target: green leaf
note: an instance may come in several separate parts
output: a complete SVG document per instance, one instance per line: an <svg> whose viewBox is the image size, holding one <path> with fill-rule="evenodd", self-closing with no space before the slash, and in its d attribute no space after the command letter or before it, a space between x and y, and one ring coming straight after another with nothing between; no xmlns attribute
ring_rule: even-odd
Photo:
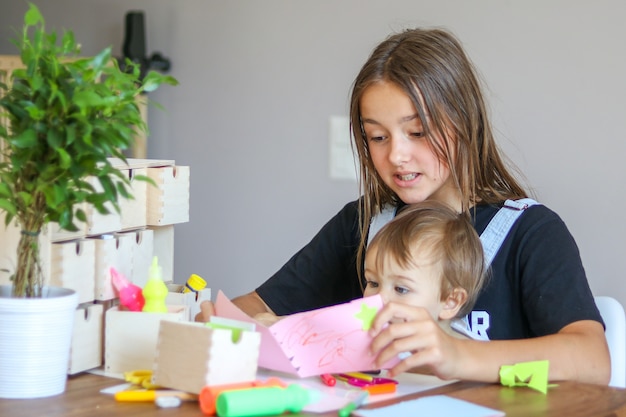
<svg viewBox="0 0 626 417"><path fill-rule="evenodd" d="M63 138L58 130L54 129L49 129L47 133L47 141L49 145L50 146L55 149L60 148L63 144Z"/></svg>
<svg viewBox="0 0 626 417"><path fill-rule="evenodd" d="M84 211L85 210L79 209L78 208L75 214L75 215L77 219L83 222L87 222L87 217Z"/></svg>
<svg viewBox="0 0 626 417"><path fill-rule="evenodd" d="M55 185L54 188L54 196L53 200L55 205L60 205L66 200L65 196L66 198L65 188L61 186Z"/></svg>
<svg viewBox="0 0 626 417"><path fill-rule="evenodd" d="M25 206L29 206L32 205L33 201L33 200L32 196L29 193L25 192L19 192L18 195L18 201L22 200L21 201Z"/></svg>
<svg viewBox="0 0 626 417"><path fill-rule="evenodd" d="M35 146L37 143L37 135L34 129L31 128L27 129L19 135L14 137L10 139L10 143L14 146L18 148L27 148Z"/></svg>
<svg viewBox="0 0 626 417"><path fill-rule="evenodd" d="M58 148L56 150L59 155L61 163L60 162L60 167L63 169L67 169L71 166L72 162L71 156L69 154L64 148Z"/></svg>
<svg viewBox="0 0 626 417"><path fill-rule="evenodd" d="M144 181L155 186L156 187L157 185L155 181L150 177L143 175L135 175L134 178L134 180L139 181Z"/></svg>
<svg viewBox="0 0 626 417"><path fill-rule="evenodd" d="M73 53L77 52L75 48L76 48L76 44L73 32L71 31L66 31L63 36L62 41L62 51L64 54Z"/></svg>
<svg viewBox="0 0 626 417"><path fill-rule="evenodd" d="M103 67L104 67L108 64L111 59L111 49L112 48L108 47L104 49L91 60L92 65L97 71L101 71Z"/></svg>
<svg viewBox="0 0 626 417"><path fill-rule="evenodd" d="M0 197L9 197L12 195L12 191L10 187L4 182L0 182Z"/></svg>
<svg viewBox="0 0 626 417"><path fill-rule="evenodd" d="M39 24L44 24L44 20L37 6L29 2L29 10L26 12L24 21L26 26L33 26Z"/></svg>
<svg viewBox="0 0 626 417"><path fill-rule="evenodd" d="M4 210L5 211L11 216L17 215L17 211L14 205L8 199L0 198L0 209Z"/></svg>
<svg viewBox="0 0 626 417"><path fill-rule="evenodd" d="M66 126L66 143L68 146L73 144L76 138L76 127L73 125L70 125Z"/></svg>
<svg viewBox="0 0 626 417"><path fill-rule="evenodd" d="M33 106L29 106L25 108L31 119L32 119L36 121L42 120L45 116L45 114L43 110L37 107Z"/></svg>
<svg viewBox="0 0 626 417"><path fill-rule="evenodd" d="M92 91L89 90L85 91L80 91L75 94L73 99L75 104L80 108L83 109L87 107L93 107L98 106L102 104L102 100L100 96Z"/></svg>

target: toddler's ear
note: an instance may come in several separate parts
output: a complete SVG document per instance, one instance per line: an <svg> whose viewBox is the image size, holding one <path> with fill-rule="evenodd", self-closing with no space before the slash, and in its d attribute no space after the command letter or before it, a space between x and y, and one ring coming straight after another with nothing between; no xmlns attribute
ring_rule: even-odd
<svg viewBox="0 0 626 417"><path fill-rule="evenodd" d="M439 320L449 320L454 318L457 314L460 309L465 303L467 301L468 295L466 290L461 288L454 288L448 296L446 300L442 301L442 309L439 314Z"/></svg>

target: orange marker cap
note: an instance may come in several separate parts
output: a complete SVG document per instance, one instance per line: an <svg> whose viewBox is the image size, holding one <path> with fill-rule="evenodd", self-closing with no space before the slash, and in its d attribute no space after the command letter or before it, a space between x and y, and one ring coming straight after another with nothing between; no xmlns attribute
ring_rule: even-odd
<svg viewBox="0 0 626 417"><path fill-rule="evenodd" d="M221 392L256 387L280 387L284 388L288 385L278 378L272 377L263 382L259 380L237 383L220 385L208 386L203 387L199 395L199 402L201 410L205 415L215 415L216 411L216 401L218 396Z"/></svg>
<svg viewBox="0 0 626 417"><path fill-rule="evenodd" d="M370 395L375 395L379 394L392 393L396 391L397 383L384 383L382 384L373 384L361 387L362 389L368 391Z"/></svg>

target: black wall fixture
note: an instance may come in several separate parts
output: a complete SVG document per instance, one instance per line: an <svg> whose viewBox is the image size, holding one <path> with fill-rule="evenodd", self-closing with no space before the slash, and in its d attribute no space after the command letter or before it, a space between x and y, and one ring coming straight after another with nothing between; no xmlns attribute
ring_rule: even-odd
<svg viewBox="0 0 626 417"><path fill-rule="evenodd" d="M162 72L168 72L171 66L170 60L162 55L158 52L154 52L150 57L147 56L146 51L145 20L143 11L130 11L126 13L125 22L125 34L122 48L123 58L119 64L123 66L126 58L140 65L142 79L149 70L156 70Z"/></svg>

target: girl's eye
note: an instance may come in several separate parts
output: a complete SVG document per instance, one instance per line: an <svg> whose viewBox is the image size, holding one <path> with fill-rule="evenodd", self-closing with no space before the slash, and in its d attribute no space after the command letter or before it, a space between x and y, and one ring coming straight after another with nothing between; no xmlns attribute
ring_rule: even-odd
<svg viewBox="0 0 626 417"><path fill-rule="evenodd" d="M413 137L421 138L425 136L425 133L423 132L412 132L410 135Z"/></svg>
<svg viewBox="0 0 626 417"><path fill-rule="evenodd" d="M372 288L376 288L378 287L378 283L373 281L367 281L366 284L366 286Z"/></svg>
<svg viewBox="0 0 626 417"><path fill-rule="evenodd" d="M395 287L394 290L399 294L403 295L408 293L409 291L409 289L405 287Z"/></svg>
<svg viewBox="0 0 626 417"><path fill-rule="evenodd" d="M369 141L374 142L380 142L384 140L385 138L385 136L370 136L369 139Z"/></svg>

